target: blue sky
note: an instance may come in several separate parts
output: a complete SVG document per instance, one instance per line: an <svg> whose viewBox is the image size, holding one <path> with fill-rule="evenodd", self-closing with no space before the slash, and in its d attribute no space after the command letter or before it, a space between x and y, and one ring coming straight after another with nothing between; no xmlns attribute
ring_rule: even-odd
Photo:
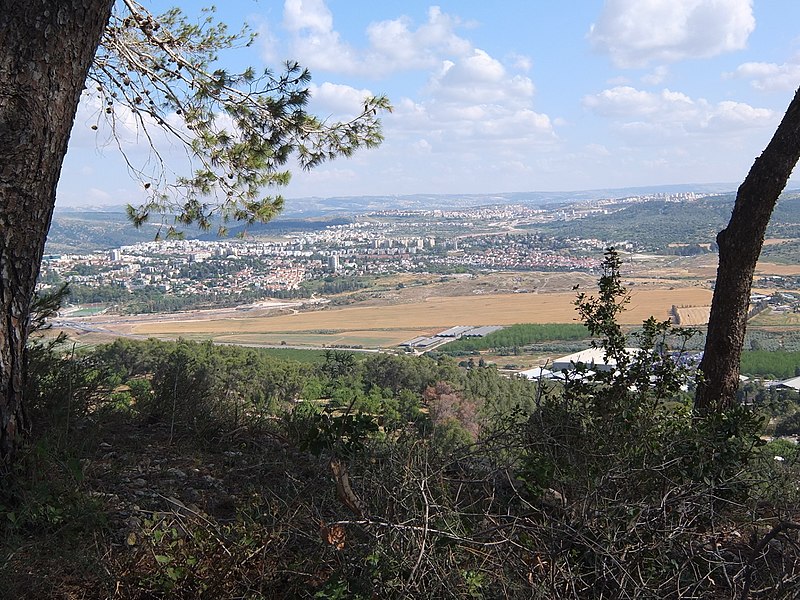
<svg viewBox="0 0 800 600"><path fill-rule="evenodd" d="M574 190L684 183L740 182L771 136L800 82L800 2L789 0L579 0L564 2L514 0L492 3L480 0L378 2L357 0L240 0L220 3L219 17L232 25L245 22L261 34L253 47L220 59L235 68L248 64L261 68L294 58L312 71L312 112L337 119L355 112L365 94L387 94L396 110L384 118L385 141L381 148L329 163L309 173L296 171L285 197ZM144 199L141 186L127 176L125 165L101 132L90 131L92 107L86 102L80 109L59 188L59 205L139 203ZM129 140L132 159L146 161L146 147ZM143 2L152 12L161 12L170 2ZM189 14L202 3L184 3Z"/></svg>

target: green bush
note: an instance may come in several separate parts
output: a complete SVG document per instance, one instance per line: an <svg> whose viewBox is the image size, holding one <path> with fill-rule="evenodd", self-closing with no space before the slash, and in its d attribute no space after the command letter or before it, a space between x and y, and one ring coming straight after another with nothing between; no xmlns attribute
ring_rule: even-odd
<svg viewBox="0 0 800 600"><path fill-rule="evenodd" d="M779 420L775 427L775 436L785 436L800 435L800 411Z"/></svg>

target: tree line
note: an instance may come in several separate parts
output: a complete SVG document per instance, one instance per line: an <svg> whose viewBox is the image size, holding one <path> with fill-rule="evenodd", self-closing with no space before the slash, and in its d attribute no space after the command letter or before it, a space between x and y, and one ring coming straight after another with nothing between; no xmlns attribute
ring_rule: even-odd
<svg viewBox="0 0 800 600"><path fill-rule="evenodd" d="M515 324L490 333L482 337L463 337L447 344L441 348L441 352L448 353L489 350L498 350L520 348L533 344L548 341L568 341L585 339L589 337L589 332L583 324L549 323L551 324Z"/></svg>

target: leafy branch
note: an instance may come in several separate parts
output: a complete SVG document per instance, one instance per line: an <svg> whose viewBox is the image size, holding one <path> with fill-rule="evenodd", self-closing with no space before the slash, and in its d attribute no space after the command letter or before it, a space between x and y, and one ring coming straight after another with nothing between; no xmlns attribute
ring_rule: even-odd
<svg viewBox="0 0 800 600"><path fill-rule="evenodd" d="M140 207L128 207L128 214L135 226L141 226L154 214L162 214L162 223L172 216L167 235L178 235L180 227L194 224L207 231L216 220L221 235L230 219L250 224L269 221L283 208L283 198L272 190L289 184L288 160L294 157L300 167L308 170L336 157L352 155L357 149L376 147L383 139L379 115L392 109L386 97L367 97L360 112L348 121L329 122L308 113L310 72L294 61L286 62L279 73L266 69L260 74L250 67L237 74L217 66L219 51L252 45L255 35L246 28L231 34L226 24L215 21L214 8L204 9L202 21L194 23L176 7L156 17L134 0L124 0L113 14L89 76L99 101L96 124L104 118L133 175L142 182L148 198ZM158 136L163 134L185 150L190 166L191 174L168 174L163 155L159 152ZM151 148L153 162L137 168L127 155L123 140L126 127L141 133Z"/></svg>

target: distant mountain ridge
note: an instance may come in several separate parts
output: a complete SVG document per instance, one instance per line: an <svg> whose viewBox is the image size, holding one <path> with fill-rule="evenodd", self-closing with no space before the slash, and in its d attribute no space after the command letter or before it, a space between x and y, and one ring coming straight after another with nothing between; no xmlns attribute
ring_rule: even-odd
<svg viewBox="0 0 800 600"><path fill-rule="evenodd" d="M422 194L398 196L373 196L287 199L286 208L281 215L269 223L250 226L249 231L254 234L280 234L292 231L315 229L351 222L355 215L390 210L466 210L482 206L513 204L552 208L597 200L693 192L703 195L725 194L729 203L733 200L732 184L682 184L673 185L566 192L511 192L491 194ZM98 207L56 207L46 249L48 254L77 253L108 249L155 239L159 225L149 223L137 230L128 222L124 207L116 206ZM623 220L621 215L595 219L582 227L588 235L609 236L616 230L619 235L628 234L627 229L641 219L643 226L650 227L658 215L653 216L647 208L631 208ZM712 228L724 223L730 209L726 206L714 208L718 215L696 219L700 225L711 217ZM183 227L186 238L212 239L216 237L216 228L204 233L195 227ZM702 203L689 210L692 214L715 207ZM576 226L556 223L549 228L558 234L563 227L572 228ZM228 234L235 235L243 228L231 222Z"/></svg>
<svg viewBox="0 0 800 600"><path fill-rule="evenodd" d="M726 183L717 184L679 184L658 186L553 192L509 192L478 194L424 194L381 196L369 196L287 199L284 214L304 213L323 214L335 211L360 212L392 210L454 209L501 204L522 204L534 206L544 206L612 198L659 194L672 194L694 192L705 194L727 193L737 188L736 184Z"/></svg>
<svg viewBox="0 0 800 600"><path fill-rule="evenodd" d="M466 194L430 194L309 197L287 198L282 217L310 217L327 215L334 212L349 214L386 210L412 210L466 208L497 204L523 204L539 206L586 201L608 198L620 198L632 196L694 192L707 194L726 193L736 189L737 183L713 183L709 184L674 184L668 185L551 192L509 192ZM56 207L56 213L125 212L124 206L111 206L85 207Z"/></svg>

